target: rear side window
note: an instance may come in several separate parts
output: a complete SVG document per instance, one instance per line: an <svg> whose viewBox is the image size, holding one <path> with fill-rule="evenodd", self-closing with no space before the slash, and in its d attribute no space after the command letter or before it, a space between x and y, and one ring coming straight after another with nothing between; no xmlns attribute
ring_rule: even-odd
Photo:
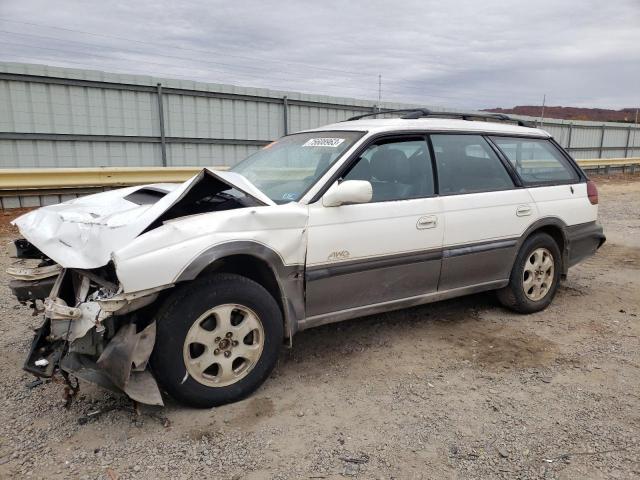
<svg viewBox="0 0 640 480"><path fill-rule="evenodd" d="M436 161L440 195L502 190L513 188L514 184L505 167L484 138L478 135L435 134L431 135Z"/></svg>
<svg viewBox="0 0 640 480"><path fill-rule="evenodd" d="M512 164L525 184L541 184L559 182L563 183L577 181L578 177L575 171L566 159L550 141L545 139L534 139L510 137L491 137L494 142L502 151Z"/></svg>

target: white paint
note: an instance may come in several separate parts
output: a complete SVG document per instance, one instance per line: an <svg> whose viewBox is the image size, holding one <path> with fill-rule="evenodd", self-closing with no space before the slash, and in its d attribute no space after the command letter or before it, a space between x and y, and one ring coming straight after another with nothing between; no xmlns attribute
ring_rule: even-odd
<svg viewBox="0 0 640 480"><path fill-rule="evenodd" d="M125 292L133 292L142 289L173 283L187 266L204 252L213 246L236 241L252 241L263 244L279 254L285 265L303 264L306 247L306 239L307 207L293 202L288 204L221 211L192 216L169 222L134 239L126 246L114 253L117 274Z"/></svg>
<svg viewBox="0 0 640 480"><path fill-rule="evenodd" d="M536 203L540 217L554 216L559 218L569 225L591 222L597 219L598 205L592 205L588 199L586 183L577 183L572 185L563 185L529 188L528 190Z"/></svg>
<svg viewBox="0 0 640 480"><path fill-rule="evenodd" d="M200 173L180 185L159 184L150 186L169 192L153 205L138 205L123 198L144 187L131 187L109 191L80 198L60 204L44 207L28 213L16 219L13 223L17 225L22 235L49 257L65 267L90 269L102 266L109 262L113 253L124 247L137 237L156 219L185 195L206 173L268 205L275 205L272 201L245 178L237 173L216 171L205 169Z"/></svg>
<svg viewBox="0 0 640 480"><path fill-rule="evenodd" d="M506 238L518 237L538 218L537 209L530 193L525 189L511 189L511 190L442 196L444 217L446 222L444 245L449 246ZM527 205L531 208L531 214L527 216L517 216L518 207Z"/></svg>
<svg viewBox="0 0 640 480"><path fill-rule="evenodd" d="M307 262L308 266L334 263L344 260L353 260L392 254L426 250L442 246L444 227L442 216L442 198L435 197L407 200L368 203L364 204L343 205L338 207L325 207L320 201L309 206L309 224ZM434 228L422 229L417 228L417 221L424 216L433 216L437 219ZM348 255L337 256L333 253L347 251Z"/></svg>
<svg viewBox="0 0 640 480"><path fill-rule="evenodd" d="M346 180L332 185L323 197L322 202L325 207L334 207L349 203L367 203L371 201L373 192L371 183L363 180Z"/></svg>

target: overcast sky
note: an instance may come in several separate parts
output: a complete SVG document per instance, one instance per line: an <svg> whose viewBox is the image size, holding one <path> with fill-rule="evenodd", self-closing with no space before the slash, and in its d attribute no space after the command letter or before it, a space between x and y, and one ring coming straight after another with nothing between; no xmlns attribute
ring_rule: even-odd
<svg viewBox="0 0 640 480"><path fill-rule="evenodd" d="M391 1L312 1L116 0L0 0L0 60L34 63L171 77L377 100L379 73L382 77L382 99L461 108L509 107L526 104L540 104L546 92L548 105L618 108L640 106L640 0L593 1L579 0L497 1L493 0Z"/></svg>

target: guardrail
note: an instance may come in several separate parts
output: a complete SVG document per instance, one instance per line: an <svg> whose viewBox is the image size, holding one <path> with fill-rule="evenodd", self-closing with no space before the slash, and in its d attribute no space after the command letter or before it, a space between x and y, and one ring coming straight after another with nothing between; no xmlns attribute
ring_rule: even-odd
<svg viewBox="0 0 640 480"><path fill-rule="evenodd" d="M615 158L605 159L599 158L601 159L587 159L577 160L578 164L585 170L597 170L604 169L607 174L611 168L622 169L623 174L629 167L631 174L635 173L636 169L640 170L640 158Z"/></svg>
<svg viewBox="0 0 640 480"><path fill-rule="evenodd" d="M182 182L199 172L202 167L104 167L100 168L48 168L26 169L0 169L0 204L3 209L21 207L34 207L62 201L98 190L151 183ZM585 170L603 170L608 174L611 169L620 169L624 172L628 169L630 173L640 172L640 158L613 158L609 159L596 159L578 160L578 164ZM216 166L215 169L226 170L227 166Z"/></svg>
<svg viewBox="0 0 640 480"><path fill-rule="evenodd" d="M116 187L151 183L182 182L200 171L202 167L104 167L102 168L39 168L17 169L0 169L0 190L30 190L76 188L99 187Z"/></svg>

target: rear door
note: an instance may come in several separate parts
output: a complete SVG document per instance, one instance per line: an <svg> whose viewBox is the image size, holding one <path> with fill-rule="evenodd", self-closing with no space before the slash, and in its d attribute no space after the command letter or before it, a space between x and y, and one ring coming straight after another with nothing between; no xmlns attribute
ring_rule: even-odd
<svg viewBox="0 0 640 480"><path fill-rule="evenodd" d="M434 180L431 159L425 135L412 135L373 141L352 164L341 179L348 180L366 180L372 184L373 197L370 203L324 207L321 200L309 205L309 215L306 284L306 315L312 317L417 296L436 291L441 263L441 248L444 229L440 199L434 195Z"/></svg>
<svg viewBox="0 0 640 480"><path fill-rule="evenodd" d="M524 185L536 203L541 217L553 217L560 218L567 226L596 221L597 207L589 203L587 194L586 185L576 170L557 147L548 139L495 136L491 136L491 140L504 154L517 172Z"/></svg>
<svg viewBox="0 0 640 480"><path fill-rule="evenodd" d="M442 291L474 286L482 288L497 286L508 279L517 250L517 239L538 216L536 205L527 189L518 187L515 178L490 144L483 136L472 134L434 134L430 137L436 161L439 191L441 197L445 227L443 243L443 265L438 290Z"/></svg>

